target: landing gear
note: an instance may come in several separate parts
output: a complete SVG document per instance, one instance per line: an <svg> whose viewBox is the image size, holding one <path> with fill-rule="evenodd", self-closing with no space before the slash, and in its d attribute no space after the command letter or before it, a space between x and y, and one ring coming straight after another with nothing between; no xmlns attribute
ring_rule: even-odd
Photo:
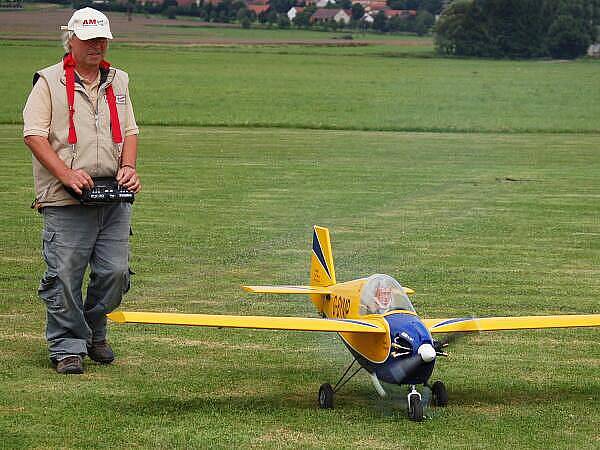
<svg viewBox="0 0 600 450"><path fill-rule="evenodd" d="M424 417L423 406L421 395L412 384L410 393L408 395L408 410L409 418L414 421L418 422L423 421Z"/></svg>
<svg viewBox="0 0 600 450"><path fill-rule="evenodd" d="M431 388L432 394L432 402L434 406L442 407L447 406L448 402L448 396L446 388L443 382L439 381L435 381Z"/></svg>
<svg viewBox="0 0 600 450"><path fill-rule="evenodd" d="M322 409L329 409L333 408L334 391L332 387L329 383L324 383L326 384L322 384L319 390L319 397L318 395L319 407Z"/></svg>
<svg viewBox="0 0 600 450"><path fill-rule="evenodd" d="M333 387L328 383L322 384L319 390L318 403L319 401L319 407L323 409L329 409L333 408L334 401L333 403L334 394L340 390L343 386L359 372L362 368L359 363L358 367L352 374L348 375L348 374L356 362L357 362L355 358L334 387Z"/></svg>

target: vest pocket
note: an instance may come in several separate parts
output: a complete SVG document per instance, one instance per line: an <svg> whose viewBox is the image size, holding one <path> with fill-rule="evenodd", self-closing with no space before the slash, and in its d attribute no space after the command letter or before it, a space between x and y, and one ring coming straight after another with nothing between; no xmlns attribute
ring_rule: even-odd
<svg viewBox="0 0 600 450"><path fill-rule="evenodd" d="M62 147L57 151L57 153L59 157L65 164L70 165L70 163L73 159L73 151L71 145L66 146Z"/></svg>

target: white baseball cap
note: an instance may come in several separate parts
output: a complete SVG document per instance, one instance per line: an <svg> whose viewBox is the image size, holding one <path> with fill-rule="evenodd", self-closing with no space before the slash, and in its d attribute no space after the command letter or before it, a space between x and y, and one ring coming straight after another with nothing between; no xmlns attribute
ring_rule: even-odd
<svg viewBox="0 0 600 450"><path fill-rule="evenodd" d="M87 8L80 9L74 12L67 26L61 26L61 30L71 31L81 40L87 40L95 38L104 38L113 39L110 29L108 18L101 12L92 8L86 7Z"/></svg>

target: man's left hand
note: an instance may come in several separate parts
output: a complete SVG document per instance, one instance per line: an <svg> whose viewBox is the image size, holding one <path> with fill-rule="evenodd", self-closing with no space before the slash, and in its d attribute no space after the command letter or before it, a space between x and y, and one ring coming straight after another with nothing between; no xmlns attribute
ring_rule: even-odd
<svg viewBox="0 0 600 450"><path fill-rule="evenodd" d="M138 175L135 169L129 166L124 166L119 169L116 179L118 183L130 191L138 194L141 190L141 183Z"/></svg>

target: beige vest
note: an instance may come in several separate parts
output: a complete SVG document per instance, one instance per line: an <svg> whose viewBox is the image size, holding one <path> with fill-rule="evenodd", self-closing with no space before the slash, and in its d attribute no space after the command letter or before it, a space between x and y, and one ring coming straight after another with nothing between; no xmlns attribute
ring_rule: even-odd
<svg viewBox="0 0 600 450"><path fill-rule="evenodd" d="M75 82L74 123L78 142L73 146L68 143L69 119L65 75L62 61L37 73L47 81L50 91L52 112L48 141L63 162L72 169L83 169L92 177L115 176L118 170L122 144L113 144L110 123L110 113L105 94L106 87L112 84L116 99L122 137L125 136L125 123L127 111L126 93L128 86L128 74L118 69L112 68L102 73L98 94L97 105L93 104L87 93L81 84ZM62 184L34 157L33 168L37 207L79 204L64 188Z"/></svg>

